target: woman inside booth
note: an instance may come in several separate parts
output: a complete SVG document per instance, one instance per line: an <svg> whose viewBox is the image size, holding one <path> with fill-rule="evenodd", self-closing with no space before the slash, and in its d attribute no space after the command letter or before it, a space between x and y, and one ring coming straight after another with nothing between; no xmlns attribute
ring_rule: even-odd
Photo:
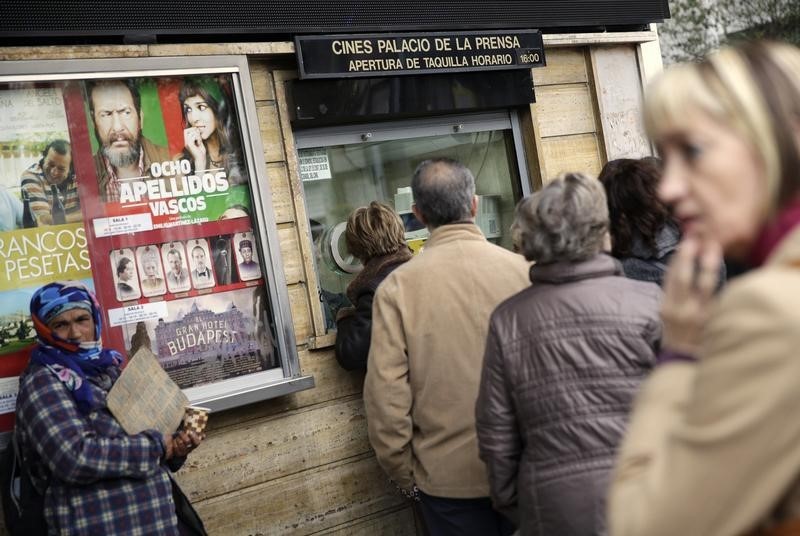
<svg viewBox="0 0 800 536"><path fill-rule="evenodd" d="M37 290L31 300L30 308L38 343L33 352L28 366L21 375L16 410L16 431L24 461L38 490L44 494L44 517L50 534L199 534L179 523L169 472L177 470L204 438L192 432L182 431L166 438L153 429L133 435L127 434L106 406L106 396L121 373L122 357L115 351L103 348L101 338L101 312L94 295L80 282L53 282Z"/></svg>

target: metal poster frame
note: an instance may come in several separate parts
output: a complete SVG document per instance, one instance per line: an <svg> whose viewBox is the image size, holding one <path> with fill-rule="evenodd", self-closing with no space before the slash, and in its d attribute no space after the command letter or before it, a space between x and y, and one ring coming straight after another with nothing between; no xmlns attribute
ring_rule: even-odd
<svg viewBox="0 0 800 536"><path fill-rule="evenodd" d="M97 186L80 187L82 220L92 263L91 277L99 296L104 296L104 340L120 351L130 350L131 336L120 334L135 320L139 310L151 311L147 321L152 322L155 308L165 311L170 303L180 304L180 312L169 311L169 320L175 324L190 316L186 311L207 313L206 318L231 318L225 315L231 311L244 318L238 327L261 325L268 341L257 353L252 332L229 330L248 337L248 356L266 363L268 355L270 365L264 364L262 369L231 368L239 365L246 348L229 334L221 335L218 328L216 337L225 337L225 346L222 342L204 343L204 356L216 352L216 361L226 364L226 374L219 380L188 382L183 388L192 403L207 406L214 412L314 387L313 377L302 375L300 368L270 189L263 152L247 58L243 56L223 56L191 57L173 57L69 60L11 61L0 63L0 88L63 87L82 86L87 80L122 79L127 83L140 84L140 80L156 85L163 80L174 81L175 87L189 79L221 80L220 85L235 111L230 112L237 129L241 155L237 161L243 177L238 184L246 210L236 215L215 214L210 219L199 212L189 217L184 214L186 202L177 214L177 220L160 223L158 212L132 215L127 214L135 204L113 203L100 181L101 167L97 168ZM114 261L126 254L142 267L140 253L135 250L150 246L139 246L137 238L164 248L168 241L177 240L185 252L185 265L180 269L187 271L192 265L191 252L198 249L209 258L221 252L213 248L226 245L227 263L237 275L223 283L218 274L214 286L196 284L194 273L185 291L180 292L162 283L163 289L154 291L157 296L138 289L136 294L121 297L117 289L116 302L107 287L121 284L119 266L114 276ZM95 121L87 106L85 126L79 127L69 126L77 170L77 155L87 160L85 149L81 154L77 138L83 139L83 146L88 149L90 140L96 149L99 129L91 129ZM240 262L245 240L250 240L255 259L245 258L252 265L260 264L258 276L246 277ZM174 122L186 112L177 99L177 91L173 86L169 108ZM218 166L222 174L222 191L235 183L227 162ZM180 366L200 362L200 344L195 340L191 351L196 353L185 363L181 361ZM159 198L149 189L139 204L146 213L153 199ZM179 194L174 181L166 189L171 197L189 196L188 189ZM230 297L230 305L223 311L219 304L215 310L205 305ZM182 175L173 169L174 180L191 180L187 168ZM150 166L147 176L134 179L151 184L155 176ZM73 117L79 117L82 109L73 97ZM213 163L190 173L197 175L213 170ZM143 227L135 223L145 216L153 221ZM207 357L211 364L198 370L213 370L214 357ZM162 270L168 270L166 253L162 253ZM68 90L64 90L64 108L69 108ZM181 126L173 125L175 131L183 134L186 122ZM20 228L7 234L34 231ZM103 245L108 253L98 252L97 244ZM208 273L220 274L216 266L212 273L209 261ZM147 122L147 115L140 113L140 121ZM127 227L121 226L116 221L118 215ZM167 112L163 113L162 123L167 124ZM212 320L219 329L223 320ZM157 86L157 98L165 99ZM88 170L90 165L84 162L81 169ZM198 329L184 326L184 332ZM99 148L93 159L99 161ZM94 192L96 196L85 196L86 192ZM106 244L121 244L111 249ZM190 241L194 241L194 250L190 249ZM121 349L119 341L124 339L125 343ZM214 337L210 328L207 337ZM170 156L177 164L182 162ZM106 158L106 168L111 166ZM161 275L171 275L163 271ZM210 375L205 378L218 378Z"/></svg>

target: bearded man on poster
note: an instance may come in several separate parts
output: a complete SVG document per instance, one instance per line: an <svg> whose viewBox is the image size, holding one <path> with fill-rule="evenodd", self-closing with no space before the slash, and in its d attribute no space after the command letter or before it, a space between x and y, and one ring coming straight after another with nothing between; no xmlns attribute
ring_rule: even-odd
<svg viewBox="0 0 800 536"><path fill-rule="evenodd" d="M120 181L124 180L149 176L150 163L170 160L168 149L154 144L141 135L142 118L140 93L132 80L96 80L88 83L87 89L90 107L100 148L95 156L95 165L101 198L107 202L120 202Z"/></svg>

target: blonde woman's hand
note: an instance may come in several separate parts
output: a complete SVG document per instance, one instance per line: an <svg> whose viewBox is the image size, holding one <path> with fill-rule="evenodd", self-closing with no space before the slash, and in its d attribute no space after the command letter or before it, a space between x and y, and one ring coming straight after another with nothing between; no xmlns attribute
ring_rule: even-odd
<svg viewBox="0 0 800 536"><path fill-rule="evenodd" d="M665 277L664 296L661 312L663 324L663 338L662 345L664 349L692 356L697 356L701 344L703 332L709 316L714 293L718 283L720 265L722 261L722 251L718 243L695 236L687 235L682 240L671 262Z"/></svg>

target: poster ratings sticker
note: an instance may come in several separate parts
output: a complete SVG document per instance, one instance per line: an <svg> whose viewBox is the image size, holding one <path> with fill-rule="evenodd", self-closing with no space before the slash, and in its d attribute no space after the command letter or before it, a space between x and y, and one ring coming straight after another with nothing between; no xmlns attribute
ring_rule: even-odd
<svg viewBox="0 0 800 536"><path fill-rule="evenodd" d="M97 218L93 220L95 236L102 237L153 230L153 223L151 214L146 213L121 216L115 216L104 218Z"/></svg>
<svg viewBox="0 0 800 536"><path fill-rule="evenodd" d="M136 323L141 321L156 320L167 317L168 311L166 302L162 301L145 304L132 305L108 310L109 321L110 327L116 327L128 324Z"/></svg>

